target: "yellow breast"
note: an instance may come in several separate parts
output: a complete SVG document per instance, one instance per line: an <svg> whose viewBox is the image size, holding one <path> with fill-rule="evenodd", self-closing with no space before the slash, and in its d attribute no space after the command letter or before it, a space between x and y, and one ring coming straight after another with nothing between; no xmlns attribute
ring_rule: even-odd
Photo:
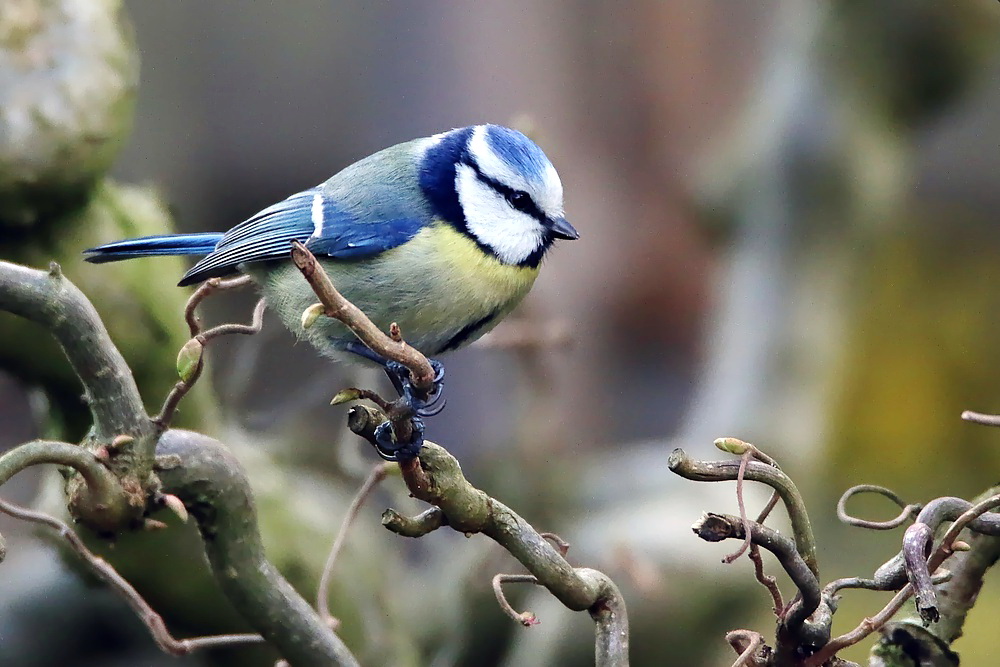
<svg viewBox="0 0 1000 667"><path fill-rule="evenodd" d="M503 300L525 294L530 288L538 275L538 268L512 266L504 263L482 249L470 238L445 222L438 222L420 231L407 245L414 254L425 254L442 269L442 275L455 282L455 288L475 292L480 299L487 301Z"/></svg>
<svg viewBox="0 0 1000 667"><path fill-rule="evenodd" d="M513 309L529 291L538 274L538 269L506 265L483 250L472 240L446 223L438 222L423 229L409 241L374 257L353 261L321 260L331 279L344 296L356 304L385 332L392 321L398 323L409 343L431 355L443 349L458 338L470 342L490 329ZM334 321L325 321L306 332L300 330L301 313L316 300L314 295L295 267L289 264L271 268L265 281L265 293L269 302L292 330L297 331L322 350L341 347L345 341L354 341L353 334Z"/></svg>

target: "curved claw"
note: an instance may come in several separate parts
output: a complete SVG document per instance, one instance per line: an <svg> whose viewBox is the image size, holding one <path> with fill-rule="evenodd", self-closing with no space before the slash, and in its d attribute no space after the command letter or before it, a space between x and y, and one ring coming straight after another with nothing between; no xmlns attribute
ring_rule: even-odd
<svg viewBox="0 0 1000 667"><path fill-rule="evenodd" d="M443 408L442 403L446 401L443 396L443 386L438 383L427 397L420 397L412 387L408 386L405 390L403 395L412 407L417 415L422 416L430 416L438 414Z"/></svg>
<svg viewBox="0 0 1000 667"><path fill-rule="evenodd" d="M384 460L394 462L399 460L395 452L397 447L393 439L391 425L390 421L384 421L376 427L374 434L375 446L376 453Z"/></svg>
<svg viewBox="0 0 1000 667"><path fill-rule="evenodd" d="M437 415L445 408L446 402L443 398L443 380L445 376L445 369L443 364L435 360L429 360L435 373L431 390L424 396L419 395L411 382L409 369L398 362L390 361L385 364L386 373L401 397L408 401L416 415L422 417L428 417Z"/></svg>
<svg viewBox="0 0 1000 667"><path fill-rule="evenodd" d="M383 422L376 427L374 434L376 452L382 459L392 462L399 462L411 460L417 457L424 442L424 425L421 419L415 417L411 419L412 435L410 442L399 444L394 441L391 424L388 420Z"/></svg>
<svg viewBox="0 0 1000 667"><path fill-rule="evenodd" d="M433 380L434 385L438 385L443 382L445 375L445 366L440 362L433 359L428 359L430 364L435 373Z"/></svg>
<svg viewBox="0 0 1000 667"><path fill-rule="evenodd" d="M447 405L447 399L438 396L425 406L415 411L419 417L431 417L441 413Z"/></svg>

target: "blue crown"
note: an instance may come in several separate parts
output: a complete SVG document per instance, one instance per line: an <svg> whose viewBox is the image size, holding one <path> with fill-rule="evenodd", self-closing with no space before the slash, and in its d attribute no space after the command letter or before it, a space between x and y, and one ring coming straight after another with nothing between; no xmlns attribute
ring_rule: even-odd
<svg viewBox="0 0 1000 667"><path fill-rule="evenodd" d="M550 164L549 160L538 146L522 133L506 127L495 125L487 125L486 132L486 139L491 149L514 170L525 175L529 179L541 181Z"/></svg>

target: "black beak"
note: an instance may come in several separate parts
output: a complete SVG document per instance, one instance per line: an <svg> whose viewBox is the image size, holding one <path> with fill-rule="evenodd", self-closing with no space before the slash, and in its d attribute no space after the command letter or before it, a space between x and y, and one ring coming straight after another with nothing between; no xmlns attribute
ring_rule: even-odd
<svg viewBox="0 0 1000 667"><path fill-rule="evenodd" d="M568 240L575 240L580 238L579 233L564 217L552 219L550 228L552 235L556 238Z"/></svg>

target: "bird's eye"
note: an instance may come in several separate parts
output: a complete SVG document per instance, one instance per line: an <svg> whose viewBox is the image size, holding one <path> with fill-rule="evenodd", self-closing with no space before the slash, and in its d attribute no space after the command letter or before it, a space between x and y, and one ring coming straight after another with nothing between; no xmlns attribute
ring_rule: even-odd
<svg viewBox="0 0 1000 667"><path fill-rule="evenodd" d="M522 191L516 191L509 195L508 199L511 205L516 209L520 211L528 211L531 207L532 201L529 195Z"/></svg>

